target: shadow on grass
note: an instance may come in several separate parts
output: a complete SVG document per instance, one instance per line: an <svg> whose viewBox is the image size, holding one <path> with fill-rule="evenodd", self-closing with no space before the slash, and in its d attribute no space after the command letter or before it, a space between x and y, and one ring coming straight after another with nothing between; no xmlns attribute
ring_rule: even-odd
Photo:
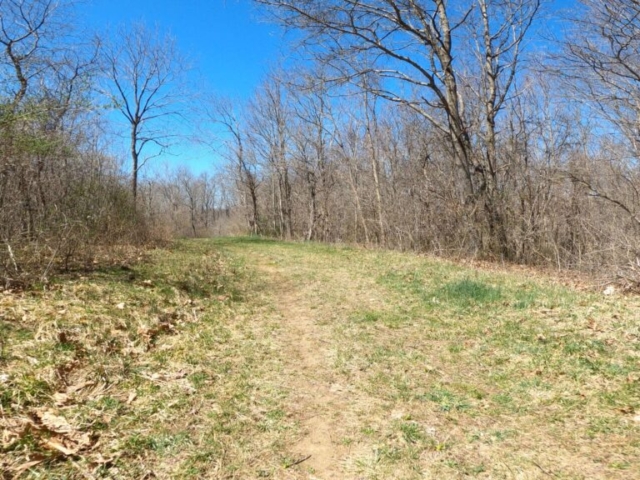
<svg viewBox="0 0 640 480"><path fill-rule="evenodd" d="M97 285L125 288L134 287L148 289L156 289L163 297L174 298L176 291L198 298L225 297L232 301L242 301L245 295L239 286L242 282L238 278L242 273L223 256L218 254L218 249L208 240L180 240L161 250L160 255L153 254L139 261L128 264L99 266L81 275L75 273L57 277L50 283L63 285L71 280L88 281Z"/></svg>
<svg viewBox="0 0 640 480"><path fill-rule="evenodd" d="M514 297L515 306L519 309L528 308L535 303L537 297L535 292L519 292L480 280L474 280L467 278L446 282L443 276L429 277L430 272L426 271L422 272L414 271L405 273L389 272L379 277L378 282L399 292L417 297L426 305L434 307L445 305L452 307L465 309L493 305L498 305Z"/></svg>
<svg viewBox="0 0 640 480"><path fill-rule="evenodd" d="M464 280L448 283L435 292L436 297L445 299L448 303L463 307L468 307L474 305L481 305L495 303L503 299L503 295L501 289L495 287L481 282L468 279L462 279Z"/></svg>
<svg viewBox="0 0 640 480"><path fill-rule="evenodd" d="M244 246L248 247L257 246L268 246L296 250L303 250L306 252L311 252L331 254L349 252L353 250L351 246L339 244L338 245L312 241L306 241L284 240L258 236L240 236L236 237L217 237L212 240L212 244L218 247L233 246Z"/></svg>
<svg viewBox="0 0 640 480"><path fill-rule="evenodd" d="M258 236L238 236L236 237L217 237L213 239L213 244L222 246L227 245L275 245L277 244L282 245L286 245L289 243L269 238Z"/></svg>

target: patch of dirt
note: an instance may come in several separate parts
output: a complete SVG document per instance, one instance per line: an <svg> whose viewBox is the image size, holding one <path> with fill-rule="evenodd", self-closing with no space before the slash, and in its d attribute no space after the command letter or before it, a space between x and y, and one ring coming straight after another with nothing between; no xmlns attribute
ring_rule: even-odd
<svg viewBox="0 0 640 480"><path fill-rule="evenodd" d="M282 322L280 340L288 352L284 356L287 360L285 374L295 407L295 415L299 422L303 436L292 445L290 467L311 480L350 479L343 466L359 447L341 443L354 421L354 414L350 407L357 402L349 388L342 385L333 373L330 328L319 324L325 312L320 308L311 309L308 286L296 285L279 270L270 266L263 265L258 268L269 276L273 284L273 292L277 300L276 308Z"/></svg>

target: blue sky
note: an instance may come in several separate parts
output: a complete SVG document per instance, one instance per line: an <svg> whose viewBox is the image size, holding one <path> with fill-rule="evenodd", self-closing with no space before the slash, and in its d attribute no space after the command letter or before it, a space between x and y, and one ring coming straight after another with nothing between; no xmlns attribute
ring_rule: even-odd
<svg viewBox="0 0 640 480"><path fill-rule="evenodd" d="M190 72L192 83L200 88L200 95L209 93L235 98L248 98L270 67L278 61L285 50L281 30L276 26L263 21L254 4L248 0L85 0L79 5L78 20L92 30L101 31L123 24L141 21L151 26L158 26L160 30L170 32L176 39L181 52L187 56L194 68ZM219 163L220 159L211 149L182 143L172 149L172 154L154 160L147 170L160 167L166 162L171 165L184 165L197 173L211 169L212 164ZM115 145L114 154L125 154Z"/></svg>
<svg viewBox="0 0 640 480"><path fill-rule="evenodd" d="M235 96L247 96L257 84L270 64L278 59L283 44L280 31L277 26L260 21L258 13L250 0L86 0L79 13L92 27L98 29L130 22L143 21L150 25L157 25L163 30L170 31L176 38L181 49L193 62L197 69L213 88L226 95Z"/></svg>
<svg viewBox="0 0 640 480"><path fill-rule="evenodd" d="M259 13L251 0L85 0L81 5L80 16L95 29L140 20L152 25L156 24L173 33L183 51L194 61L204 78L221 94L241 97L248 96L258 83L269 66L275 64L284 52L284 43L281 30L277 26L261 21ZM576 0L547 0L553 11L572 6Z"/></svg>
<svg viewBox="0 0 640 480"><path fill-rule="evenodd" d="M79 20L90 28L98 31L130 22L143 21L150 25L156 25L174 35L182 52L190 59L196 68L191 74L193 82L219 95L241 99L249 97L270 67L276 64L286 54L285 41L279 28L261 20L261 16L251 0L84 0L79 7ZM207 149L190 146L181 146L173 150L173 154L164 159L173 165L183 164L197 172L210 169L212 164L219 161L216 154ZM570 8L577 0L551 0L548 5L550 14L541 30L553 29L558 10ZM154 164L162 163L162 159L155 159Z"/></svg>

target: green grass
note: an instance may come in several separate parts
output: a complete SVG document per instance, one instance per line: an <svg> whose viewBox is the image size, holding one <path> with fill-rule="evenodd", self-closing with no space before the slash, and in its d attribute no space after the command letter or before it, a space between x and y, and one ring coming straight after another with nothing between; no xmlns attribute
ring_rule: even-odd
<svg viewBox="0 0 640 480"><path fill-rule="evenodd" d="M629 478L630 472L640 473L638 444L640 432L633 412L640 411L638 381L630 381L639 358L637 341L630 341L629 332L640 334L636 321L639 309L635 298L608 298L595 293L580 293L546 278L507 272L472 270L449 262L403 254L311 245L273 243L250 251L297 281L300 289L316 285L309 297L316 304L318 322L332 333L332 347L335 352L332 374L365 395L368 402L350 407L362 423L339 434L355 445L367 446L352 463L354 476L365 478L452 478L482 476L507 479L517 471L530 478L548 477L540 468L559 478ZM400 427L388 414L396 410L412 422ZM468 448L478 438L489 446L481 455ZM248 246L239 242L232 247L239 253ZM421 431L431 431L423 439ZM624 471L611 465L624 465Z"/></svg>
<svg viewBox="0 0 640 480"><path fill-rule="evenodd" d="M22 474L22 478L85 478L89 475L103 477L140 478L151 470L160 476L199 478L218 463L224 472L252 472L247 457L260 464L265 447L280 452L279 438L295 425L276 413L286 395L277 385L275 376L280 360L269 339L269 332L278 327L268 323L252 324L244 320L265 307L258 298L261 286L252 284L254 273L239 259L222 255L210 242L178 242L169 249L150 252L148 260L133 265L104 268L82 278L59 278L50 290L1 297L3 332L7 332L0 372L9 376L0 386L0 429L10 432L5 443L0 443L0 471L16 471L34 457L42 461ZM40 410L65 418L74 430L59 435L37 421L33 425L24 421ZM90 435L91 443L69 456L46 445L52 434L75 451L76 437ZM67 396L64 404L56 403L56 394ZM267 413L256 416L252 411L263 408Z"/></svg>
<svg viewBox="0 0 640 480"><path fill-rule="evenodd" d="M504 269L481 270L433 258L312 243L283 243L254 236L183 242L150 253L144 261L59 280L48 290L0 296L0 375L9 375L0 385L0 430L12 432L0 449L0 470L10 471L33 458L43 459L20 478L140 478L150 471L160 478L352 478L375 479L466 478L640 478L640 299L575 290L540 274ZM91 444L74 455L65 455L46 446L46 439L57 436L36 420L43 411L66 418L75 434L91 436ZM332 433L325 446L334 452L330 462L316 463L322 452L308 450L321 440L304 441L320 423ZM35 423L28 428L19 427L26 417Z"/></svg>
<svg viewBox="0 0 640 480"><path fill-rule="evenodd" d="M465 307L495 303L501 300L503 297L501 289L481 282L467 279L448 283L439 290L435 292L435 297L444 299L447 303Z"/></svg>

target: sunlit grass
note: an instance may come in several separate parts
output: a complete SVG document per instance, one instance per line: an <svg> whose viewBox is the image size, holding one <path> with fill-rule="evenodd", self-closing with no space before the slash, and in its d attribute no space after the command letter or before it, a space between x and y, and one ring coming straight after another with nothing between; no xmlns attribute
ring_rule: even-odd
<svg viewBox="0 0 640 480"><path fill-rule="evenodd" d="M3 343L0 362L0 418L6 431L19 428L7 422L50 411L65 418L79 434L91 434L91 443L71 456L46 446L46 439L65 436L37 426L7 438L0 454L0 468L8 469L39 461L20 478L141 478L149 472L161 478L307 478L318 475L292 449L305 435L301 385L291 334L301 315L311 320L308 342L316 356L310 385L335 385L341 408L324 405L323 418L331 422L333 447L341 454L333 467L345 473L342 478L390 479L449 478L640 478L640 302L634 297L603 296L597 292L579 292L533 272L476 269L449 262L407 254L239 237L178 243L168 250L157 250L143 263L58 281L50 291L0 297Z"/></svg>
<svg viewBox="0 0 640 480"><path fill-rule="evenodd" d="M233 470L251 478L258 466L271 470L271 459L261 460L268 448L269 456L278 454L280 432L293 427L285 418L274 416L286 394L277 385L275 377L280 359L269 338L269 332L278 326L245 320L266 306L256 299L262 288L252 284L251 273L241 261L221 256L209 242L180 242L168 250L153 251L146 262L131 266L105 269L81 278L59 279L51 290L2 297L2 326L7 333L0 368L5 379L0 385L0 427L11 433L1 448L0 469L11 474L37 460L20 478L75 478L98 477L141 478L153 471L156 476L200 478L217 468L222 478ZM21 421L37 411L49 412L67 419L74 430L68 434L57 433L36 422L35 427ZM68 446L70 455L47 445L49 438L60 438L59 443ZM72 442L82 434L89 434L92 441L82 448Z"/></svg>
<svg viewBox="0 0 640 480"><path fill-rule="evenodd" d="M634 373L638 364L638 301L633 298L609 298L597 293L579 292L539 275L476 270L448 262L396 253L296 244L275 244L253 251L305 285L316 285L313 297L318 304L318 323L333 332L333 374L368 400L360 406L356 401L352 407L361 424L343 433L351 445L360 446L357 458L351 459L352 475L364 478L451 478L482 476L511 479L516 471L526 478L542 478L550 475L562 478L629 478L630 472L639 472L640 433L634 412L640 409L640 384Z"/></svg>

